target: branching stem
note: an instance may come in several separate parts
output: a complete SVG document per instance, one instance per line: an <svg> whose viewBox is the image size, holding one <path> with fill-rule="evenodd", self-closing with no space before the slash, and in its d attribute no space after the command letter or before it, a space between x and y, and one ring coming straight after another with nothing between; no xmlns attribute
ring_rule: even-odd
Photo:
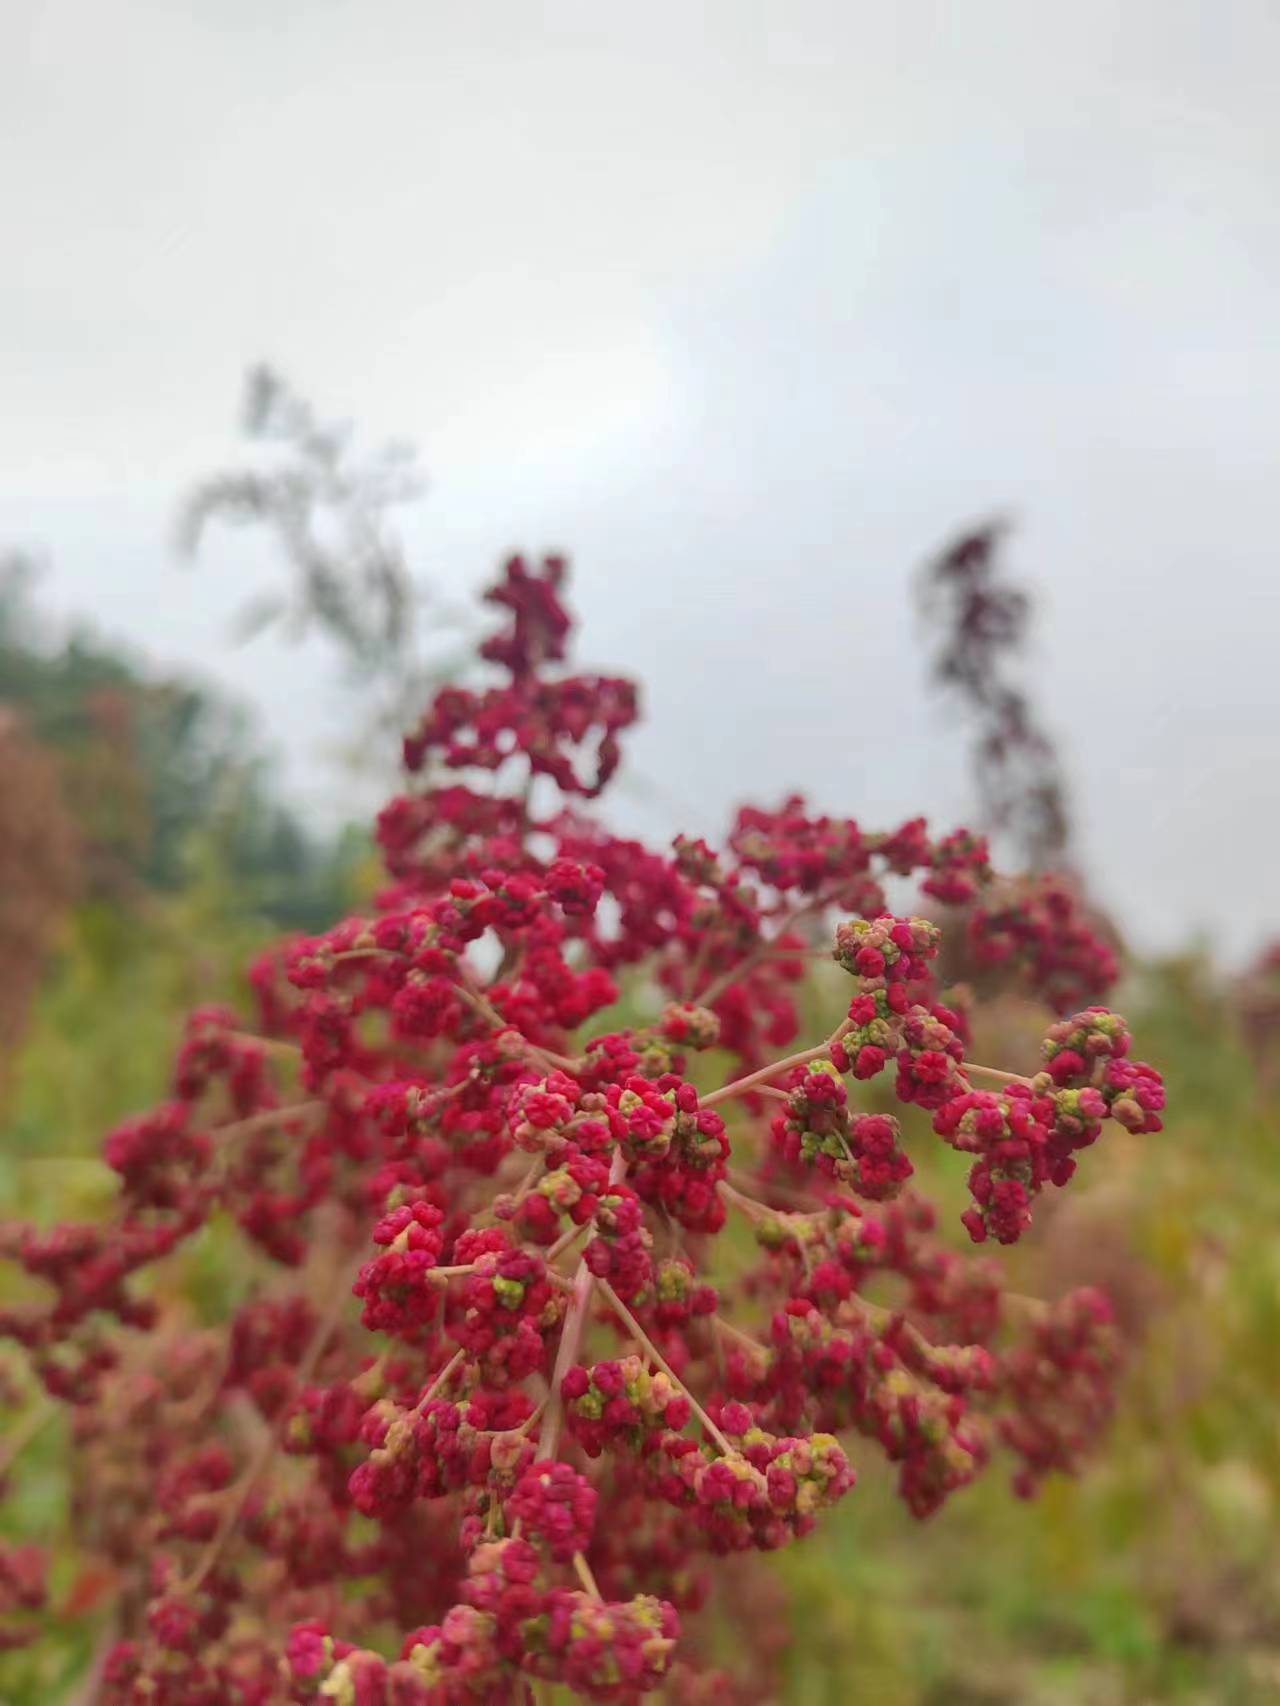
<svg viewBox="0 0 1280 1706"><path fill-rule="evenodd" d="M578 1551L573 1554L573 1567L586 1592L597 1601L602 1601L603 1597L588 1563L582 1552Z"/></svg>
<svg viewBox="0 0 1280 1706"><path fill-rule="evenodd" d="M1032 1081L1026 1076L967 1061L962 1061L960 1069L967 1073L981 1074L1003 1082L1023 1084L1029 1085Z"/></svg>
<svg viewBox="0 0 1280 1706"><path fill-rule="evenodd" d="M850 1026L846 1020L830 1037L818 1044L783 1058L729 1083L699 1098L702 1108L711 1107L724 1100L751 1092L759 1085L764 1084L781 1073L823 1056Z"/></svg>
<svg viewBox="0 0 1280 1706"><path fill-rule="evenodd" d="M273 1426L265 1433L219 1523L193 1575L186 1584L186 1591L193 1593L199 1589L217 1564L231 1537L242 1512L273 1459L290 1412L290 1404L283 1404ZM311 1379L336 1327L355 1272L351 1264L344 1264L338 1271L329 1301L309 1340L295 1369L295 1391L300 1391Z"/></svg>
<svg viewBox="0 0 1280 1706"><path fill-rule="evenodd" d="M602 1279L597 1282L602 1294L646 1355L673 1383L684 1395L704 1428L725 1454L734 1455L734 1448L726 1437L651 1341L632 1313L617 1295L607 1280Z"/></svg>
<svg viewBox="0 0 1280 1706"><path fill-rule="evenodd" d="M564 1318L536 1455L538 1461L546 1461L555 1455L563 1420L563 1400L561 1388L565 1374L575 1363L590 1310L595 1278L584 1259L580 1262L572 1283L572 1295ZM615 1151L610 1172L610 1183L618 1183L626 1169L625 1156L620 1148ZM595 1226L593 1221L586 1224L589 1228Z"/></svg>
<svg viewBox="0 0 1280 1706"><path fill-rule="evenodd" d="M319 1099L309 1099L267 1109L241 1119L211 1128L211 1135L220 1139L231 1139L247 1136L282 1125L296 1118L310 1118L317 1114L327 1111L328 1104Z"/></svg>

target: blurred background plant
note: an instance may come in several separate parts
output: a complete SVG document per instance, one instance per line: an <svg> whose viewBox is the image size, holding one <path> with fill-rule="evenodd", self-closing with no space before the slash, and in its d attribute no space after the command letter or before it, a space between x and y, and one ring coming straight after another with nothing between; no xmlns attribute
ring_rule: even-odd
<svg viewBox="0 0 1280 1706"><path fill-rule="evenodd" d="M1045 725L1016 669L1028 638L1033 601L1007 572L1004 557L1009 527L1003 521L990 520L961 533L924 566L918 589L927 638L933 647L929 660L930 679L974 726L971 768L975 786L979 828L1008 840L1022 869L1062 868L1069 858L1071 835L1069 796L1058 745Z"/></svg>
<svg viewBox="0 0 1280 1706"><path fill-rule="evenodd" d="M1158 964L1132 965L1116 1002L1168 1073L1168 1130L1139 1150L1117 1138L1109 1164L1042 1215L1018 1257L1020 1289L1031 1295L1099 1281L1112 1293L1130 1343L1130 1370L1110 1448L1080 1482L1053 1482L1026 1505L988 1477L921 1528L910 1523L869 1454L858 1490L819 1534L777 1560L771 1587L750 1589L766 1696L813 1706L859 1699L910 1706L964 1703L1261 1702L1280 1698L1280 1286L1276 954L1234 980L1191 951ZM101 639L40 620L33 565L13 562L0 583L0 938L6 958L0 1018L0 1206L36 1221L93 1212L109 1189L96 1144L109 1123L156 1098L182 1015L194 1004L236 997L236 967L279 930L318 928L368 893L374 873L361 831L318 837L273 797L271 765L243 711L202 684L157 675ZM248 614L335 641L387 754L433 669L420 618L448 613L422 602L386 516L419 487L408 453L352 464L349 433L324 427L272 374L251 380L250 435L283 458L274 467L214 478L187 503L184 526L192 543L215 518L268 528L295 579ZM926 571L932 673L974 712L977 808L1041 869L1067 856L1071 831L1062 763L1013 667L1032 604L999 565L999 527L966 533ZM71 1545L65 1424L48 1416L16 1357L0 1366L2 1534L51 1550L48 1602L24 1606L20 1583L0 1584L0 1632L36 1624L39 1638L0 1654L0 1700L18 1705L89 1699L113 1584L89 1550ZM242 1285L213 1230L180 1259L173 1292L195 1311ZM1030 1067L1043 1015L1011 1000L987 1016L975 1053ZM921 1145L923 1189L959 1208L959 1179Z"/></svg>
<svg viewBox="0 0 1280 1706"><path fill-rule="evenodd" d="M216 524L259 531L283 560L287 586L266 589L243 606L234 628L241 642L274 627L293 643L318 634L337 652L356 713L357 731L346 757L368 769L371 750L398 765L398 738L420 710L442 669L457 668L457 659L432 657L428 639L449 635L465 618L412 573L393 521L394 512L422 496L426 482L412 447L395 440L369 453L358 452L350 423L328 422L271 367L259 363L247 373L241 422L252 460L239 468L221 471L198 483L181 506L177 537L186 554L195 555L207 531Z"/></svg>

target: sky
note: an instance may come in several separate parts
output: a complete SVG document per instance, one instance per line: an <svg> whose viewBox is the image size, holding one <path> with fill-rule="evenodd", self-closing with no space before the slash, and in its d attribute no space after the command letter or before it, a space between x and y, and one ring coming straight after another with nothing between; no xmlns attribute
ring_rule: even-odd
<svg viewBox="0 0 1280 1706"><path fill-rule="evenodd" d="M478 584L509 548L568 550L587 663L643 678L648 720L631 745L623 817L713 835L734 803L798 790L873 827L922 810L940 825L963 819L970 796L963 731L924 686L910 586L917 565L962 525L996 512L1015 521L1010 564L1038 597L1029 680L1066 753L1089 874L1142 947L1171 948L1199 930L1233 958L1280 930L1280 590L1280 432L1279 9L1269 3L881 4L650 4L248 0L7 0L0 12L0 542L42 552L48 608L88 616L165 667L194 667L251 698L283 760L283 786L318 816L341 816L350 787L330 759L345 714L323 653L230 645L231 616L274 567L235 535L218 535L193 567L174 560L174 506L194 479L235 459L237 403L246 366L267 359L328 413L418 445L430 488L402 530L425 579L451 595Z"/></svg>

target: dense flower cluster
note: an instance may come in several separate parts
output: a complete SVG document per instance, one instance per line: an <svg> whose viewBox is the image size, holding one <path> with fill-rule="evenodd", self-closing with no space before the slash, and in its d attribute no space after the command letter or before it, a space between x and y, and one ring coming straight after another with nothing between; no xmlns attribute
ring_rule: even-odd
<svg viewBox="0 0 1280 1706"><path fill-rule="evenodd" d="M0 1320L51 1394L73 1404L85 1533L119 1572L121 1637L106 1665L103 1699L156 1706L334 1700L347 1705L523 1701L544 1680L596 1700L632 1700L674 1675L681 1625L714 1590L706 1559L787 1545L849 1491L869 1441L896 1467L903 1499L924 1517L1006 1447L1025 1491L1052 1469L1074 1469L1108 1412L1117 1350L1103 1299L1078 1292L1032 1316L1008 1312L990 1259L949 1249L929 1205L909 1190L913 1150L937 1137L969 1158L969 1237L1012 1243L1110 1120L1139 1137L1159 1130L1160 1076L1132 1058L1124 1021L1084 1001L1105 993L1115 962L1049 878L1021 887L994 876L983 840L962 830L934 839L921 818L879 833L788 800L777 810L742 808L722 850L681 837L666 855L612 834L580 809L611 776L637 697L627 682L562 673L570 633L559 560L534 569L515 559L490 595L505 623L481 650L499 685L442 689L405 745L423 788L391 802L377 821L388 876L368 915L281 945L252 968L253 1014L202 1009L186 1028L167 1102L107 1135L119 1206L105 1224L0 1228L0 1247L34 1282ZM967 1016L936 986L940 904L977 952L1055 1009L1039 1073L1027 1078L970 1063ZM161 1306L146 1276L215 1220L236 1229L244 1255L225 1321L199 1330ZM831 955L853 982L825 1037L801 1041L799 993L813 959ZM754 1236L755 1261L720 1262L718 1236L733 1217ZM35 1565L8 1560L9 1602L29 1602ZM921 897L917 914L890 908L909 879Z"/></svg>

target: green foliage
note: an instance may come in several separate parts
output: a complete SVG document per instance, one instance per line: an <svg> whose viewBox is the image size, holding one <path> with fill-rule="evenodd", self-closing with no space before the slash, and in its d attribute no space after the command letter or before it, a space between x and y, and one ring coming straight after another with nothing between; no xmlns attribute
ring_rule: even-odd
<svg viewBox="0 0 1280 1706"><path fill-rule="evenodd" d="M267 916L283 929L319 929L335 916L365 841L354 830L322 842L273 799L270 768L256 747L252 723L243 708L193 682L176 678L154 679L118 648L86 632L50 633L40 621L32 603L33 565L19 558L0 565L0 702L17 706L37 738L60 756L66 798L87 848L90 894L100 899L135 899L140 891L178 892L188 882L192 840L211 840L243 908Z"/></svg>

